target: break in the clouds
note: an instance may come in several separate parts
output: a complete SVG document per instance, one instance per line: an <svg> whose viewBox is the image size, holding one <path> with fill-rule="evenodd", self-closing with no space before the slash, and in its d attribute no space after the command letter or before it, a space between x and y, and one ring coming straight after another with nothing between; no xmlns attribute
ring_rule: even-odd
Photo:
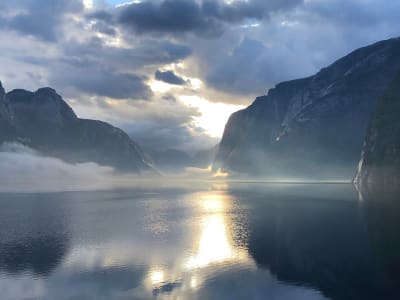
<svg viewBox="0 0 400 300"><path fill-rule="evenodd" d="M386 0L383 6L380 0L233 0L147 0L127 2L110 0L99 1L77 0L22 0L18 1L0 1L0 78L7 87L35 90L42 86L50 86L56 89L82 117L103 119L123 128L134 138L149 147L177 148L191 150L214 144L222 129L210 131L211 127L219 128L234 110L251 103L255 96L264 94L278 82L310 75L356 48L384 39L400 35L399 0ZM218 122L213 123L206 115L214 115L218 110Z"/></svg>

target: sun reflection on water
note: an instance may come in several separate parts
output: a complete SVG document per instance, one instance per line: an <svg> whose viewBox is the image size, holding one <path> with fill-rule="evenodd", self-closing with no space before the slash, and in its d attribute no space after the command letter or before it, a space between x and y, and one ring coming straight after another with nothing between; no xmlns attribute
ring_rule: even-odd
<svg viewBox="0 0 400 300"><path fill-rule="evenodd" d="M202 230L199 242L199 246L197 254L189 258L185 266L188 269L202 268L213 263L223 262L234 257L234 251L231 245L224 219L219 215L205 217L202 221Z"/></svg>
<svg viewBox="0 0 400 300"><path fill-rule="evenodd" d="M235 211L235 207L232 198L223 191L210 191L194 194L195 200L193 206L194 212L199 218L194 217L191 221L195 228L193 235L192 246L187 248L192 248L189 255L181 261L182 265L176 264L167 268L162 269L158 268L152 268L147 275L149 285L156 289L171 282L181 282L180 289L195 291L211 276L216 272L218 268L227 265L236 265L248 268L253 268L255 266L246 249L238 247L233 236L238 233L234 231L239 228L232 219L232 215Z"/></svg>
<svg viewBox="0 0 400 300"><path fill-rule="evenodd" d="M232 208L231 199L222 192L211 192L203 194L199 197L199 208L202 215L199 230L199 236L197 244L197 249L194 255L190 256L185 264L186 270L192 270L200 268L204 268L211 265L223 264L229 262L239 262L248 259L247 251L236 248L232 235L232 222L228 214Z"/></svg>

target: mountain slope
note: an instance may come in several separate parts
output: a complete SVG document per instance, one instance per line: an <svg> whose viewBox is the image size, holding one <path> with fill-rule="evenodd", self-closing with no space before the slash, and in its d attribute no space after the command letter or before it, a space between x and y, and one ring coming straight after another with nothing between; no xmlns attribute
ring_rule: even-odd
<svg viewBox="0 0 400 300"><path fill-rule="evenodd" d="M14 129L12 123L12 114L9 108L9 104L3 87L0 81L0 143L8 139L13 138L11 137L15 135Z"/></svg>
<svg viewBox="0 0 400 300"><path fill-rule="evenodd" d="M378 104L376 112L372 118L367 132L361 159L355 180L361 184L365 183L382 184L398 184L400 180L400 92L400 71L386 91L384 95Z"/></svg>
<svg viewBox="0 0 400 300"><path fill-rule="evenodd" d="M3 95L2 104L7 103L7 111L3 107L4 115L0 120L8 123L8 128L3 135L9 140L19 140L43 154L59 158L71 163L91 161L102 165L111 166L124 171L142 172L146 171L154 172L153 168L140 147L122 130L104 122L93 120L80 119L56 91L50 88L42 88L34 92L18 89Z"/></svg>
<svg viewBox="0 0 400 300"><path fill-rule="evenodd" d="M332 180L337 179L352 179L357 164L369 118L374 110L377 100L400 68L400 38L380 42L357 50L339 60L311 77L280 83L265 96L259 97L247 108L233 114L228 121L214 164L214 169L221 168L225 170L273 178L291 179L295 178Z"/></svg>

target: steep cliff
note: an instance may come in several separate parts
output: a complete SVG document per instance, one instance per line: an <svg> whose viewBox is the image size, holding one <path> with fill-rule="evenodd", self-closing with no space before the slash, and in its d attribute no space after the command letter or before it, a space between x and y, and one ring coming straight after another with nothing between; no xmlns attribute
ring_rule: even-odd
<svg viewBox="0 0 400 300"><path fill-rule="evenodd" d="M400 183L400 71L396 77L387 89L377 106L376 112L371 119L365 139L361 158L355 179L358 184L386 184L390 185Z"/></svg>
<svg viewBox="0 0 400 300"><path fill-rule="evenodd" d="M0 83L0 143L11 138L15 135L14 129L12 123L13 114L10 110L8 100L1 82Z"/></svg>
<svg viewBox="0 0 400 300"><path fill-rule="evenodd" d="M377 101L400 68L400 38L384 41L359 49L344 57L310 77L281 83L269 91L267 96L259 97L247 108L232 115L227 124L214 164L214 169L220 168L230 171L273 178L291 179L298 178L303 179L326 180L341 179L351 180L358 162L367 125Z"/></svg>
<svg viewBox="0 0 400 300"><path fill-rule="evenodd" d="M72 163L79 162L94 162L102 165L111 166L124 171L142 172L146 171L154 172L153 168L140 147L123 131L104 122L93 120L80 119L56 91L50 88L42 88L34 92L18 89L5 94L3 88L0 92L0 116L1 128L0 135L4 136L3 140L17 140L37 150L42 154L59 158Z"/></svg>

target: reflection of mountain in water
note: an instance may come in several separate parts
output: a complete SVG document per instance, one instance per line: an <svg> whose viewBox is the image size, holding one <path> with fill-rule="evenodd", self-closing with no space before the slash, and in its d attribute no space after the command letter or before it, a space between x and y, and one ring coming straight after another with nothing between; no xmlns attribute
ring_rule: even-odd
<svg viewBox="0 0 400 300"><path fill-rule="evenodd" d="M280 280L285 282L314 287L332 299L393 299L394 289L376 260L374 249L370 248L369 232L364 222L363 213L358 202L333 200L338 194L331 194L333 199L319 199L317 193L313 196L284 196L277 194L253 193L244 197L252 197L254 204L251 214L249 245L249 251L259 266L269 269ZM397 228L388 221L389 232ZM380 224L372 224L373 230L380 230ZM391 237L398 241L400 239L394 235ZM392 240L390 245L385 245L391 250ZM390 259L389 265L393 257L385 257ZM374 236L380 236L379 232Z"/></svg>
<svg viewBox="0 0 400 300"><path fill-rule="evenodd" d="M62 201L52 201L54 200L51 194L39 194L34 196L27 194L1 195L0 203L0 272L4 271L10 273L33 272L35 275L46 276L61 263L68 250L68 235L66 230L64 209L66 208L63 203L65 199L59 199ZM32 202L32 197L36 198Z"/></svg>
<svg viewBox="0 0 400 300"><path fill-rule="evenodd" d="M388 280L395 286L400 287L400 217L400 187L373 187L365 188L361 191L365 210L368 231L373 250L376 254L378 260L388 277Z"/></svg>

